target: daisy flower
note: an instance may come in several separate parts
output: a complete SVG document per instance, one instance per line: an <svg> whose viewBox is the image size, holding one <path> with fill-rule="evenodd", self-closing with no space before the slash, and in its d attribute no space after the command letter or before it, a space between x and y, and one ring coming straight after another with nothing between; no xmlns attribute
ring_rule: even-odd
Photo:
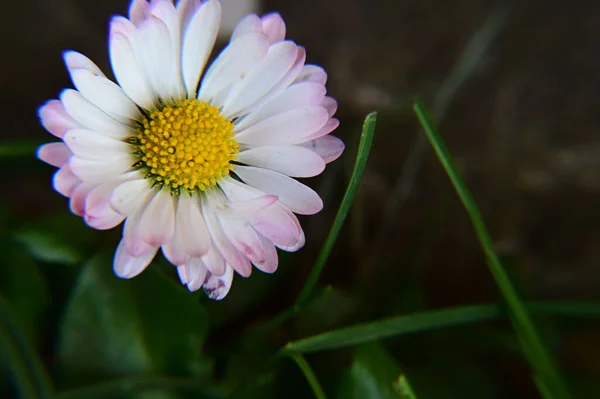
<svg viewBox="0 0 600 399"><path fill-rule="evenodd" d="M192 292L202 287L210 298L220 300L229 292L235 272L247 278L255 265L262 272L273 273L278 265L277 249L294 252L303 246L306 238L295 214L311 215L324 207L319 195L293 178L316 176L343 152L344 143L328 134L338 126L335 100L326 96L326 72L316 65L305 65L305 49L285 38L285 24L279 14L249 15L238 23L226 48L207 66L221 22L221 6L217 0L179 0L176 5L170 0L133 0L127 18L116 16L110 22L109 54L116 83L110 80L90 59L74 51L65 52L64 59L76 90L66 88L56 100L50 100L38 110L41 123L49 132L63 141L41 145L37 157L58 168L53 179L54 189L70 199L70 209L94 229L110 229L124 222L123 236L114 254L114 271L120 278L131 278L144 271L159 249L176 268L181 280Z"/></svg>

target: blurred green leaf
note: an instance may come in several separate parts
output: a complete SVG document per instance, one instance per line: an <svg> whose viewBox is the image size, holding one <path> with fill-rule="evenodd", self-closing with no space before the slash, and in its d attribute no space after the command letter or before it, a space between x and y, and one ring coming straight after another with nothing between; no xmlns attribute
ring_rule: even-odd
<svg viewBox="0 0 600 399"><path fill-rule="evenodd" d="M65 212L61 212L43 218L20 228L14 232L15 239L24 245L32 256L40 261L68 265L75 265L80 263L94 242L95 231L87 226L78 216Z"/></svg>
<svg viewBox="0 0 600 399"><path fill-rule="evenodd" d="M380 399L392 399L396 398L405 399L410 399L414 398L413 396L405 395L398 383L402 375L400 368L393 357L379 344L374 343L357 347L354 352L354 359L351 368L346 375L338 398L361 399L365 398Z"/></svg>
<svg viewBox="0 0 600 399"><path fill-rule="evenodd" d="M45 142L37 140L22 140L16 141L6 141L0 142L0 158L30 157L34 157L38 147Z"/></svg>
<svg viewBox="0 0 600 399"><path fill-rule="evenodd" d="M211 365L202 354L202 347L207 331L207 318L205 310L197 301L197 297L159 275L152 267L132 280L121 280L113 274L110 256L97 256L82 269L61 326L58 356L68 382L96 382L112 377L134 376L163 374L172 375L192 375L201 379L210 372Z"/></svg>
<svg viewBox="0 0 600 399"><path fill-rule="evenodd" d="M326 399L326 396L317 378L309 364L301 354L297 353L293 353L289 355L296 363L305 377L311 388L314 394L317 399Z"/></svg>

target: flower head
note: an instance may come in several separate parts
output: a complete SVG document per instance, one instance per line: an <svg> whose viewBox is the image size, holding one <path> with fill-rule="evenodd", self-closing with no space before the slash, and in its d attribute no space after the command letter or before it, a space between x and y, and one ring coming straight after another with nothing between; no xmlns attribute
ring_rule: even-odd
<svg viewBox="0 0 600 399"><path fill-rule="evenodd" d="M217 0L179 0L175 6L171 0L133 0L127 18L114 16L110 25L110 59L117 84L107 78L91 60L71 50L63 55L76 90L65 89L58 100L51 100L40 108L39 115L44 128L63 141L40 146L37 157L59 169L54 176L54 189L70 198L70 209L95 229L110 229L124 221L123 237L114 255L114 273L123 278L132 278L143 271L161 248L166 258L177 267L182 283L194 292L202 286L211 298L222 299L230 289L234 271L247 278L253 266L270 274L278 268L277 248L293 252L304 245L304 234L295 214L314 214L322 209L322 200L314 191L291 177L314 177L343 152L344 144L329 134L339 123L333 117L337 103L325 94L326 73L319 66L305 65L305 49L285 39L285 25L279 14L249 15L238 23L227 46L206 69L220 26L221 6Z"/></svg>

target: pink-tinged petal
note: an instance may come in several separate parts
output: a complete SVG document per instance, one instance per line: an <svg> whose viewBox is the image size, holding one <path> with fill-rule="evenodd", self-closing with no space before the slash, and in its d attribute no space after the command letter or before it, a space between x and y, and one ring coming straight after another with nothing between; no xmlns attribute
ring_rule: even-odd
<svg viewBox="0 0 600 399"><path fill-rule="evenodd" d="M298 250L304 245L305 238L299 222L293 213L285 206L278 202L246 218L258 232L271 241L279 248L290 252ZM229 177L225 177L219 183L221 188L230 200L234 202L250 200L265 195L262 192L243 183L237 181Z"/></svg>
<svg viewBox="0 0 600 399"><path fill-rule="evenodd" d="M237 85L233 86L223 106L222 112L225 117L230 117L235 116L244 109L251 106L264 96L288 73L295 63L298 53L298 47L293 42L285 41L276 44L270 47L267 54L258 66L257 66L242 80Z"/></svg>
<svg viewBox="0 0 600 399"><path fill-rule="evenodd" d="M178 272L182 267L185 271L179 275L183 282L182 274L186 280L185 284L191 292L197 291L205 283L207 276L209 272L204 264L201 259L197 258L193 258L185 265L178 268Z"/></svg>
<svg viewBox="0 0 600 399"><path fill-rule="evenodd" d="M262 234L258 233L258 235L262 243L264 250L264 261L259 264L254 263L256 267L263 272L268 273L273 273L277 270L278 266L278 256L276 248L272 241L264 237Z"/></svg>
<svg viewBox="0 0 600 399"><path fill-rule="evenodd" d="M122 222L125 216L118 213L110 206L110 199L114 190L118 183L116 182L99 185L89 192L86 198L85 205L85 220L87 224L96 229L105 230L114 227Z"/></svg>
<svg viewBox="0 0 600 399"><path fill-rule="evenodd" d="M339 120L335 118L330 118L323 127L318 130L317 131L306 138L308 140L312 140L317 139L323 137L327 135L336 129L339 125Z"/></svg>
<svg viewBox="0 0 600 399"><path fill-rule="evenodd" d="M40 120L45 129L55 136L62 139L67 130L80 127L82 126L78 123L70 116L68 114L60 100L49 100L47 103L40 107L38 112Z"/></svg>
<svg viewBox="0 0 600 399"><path fill-rule="evenodd" d="M55 190L66 197L70 197L73 191L81 182L79 178L73 174L69 165L65 165L54 174L53 179L53 186Z"/></svg>
<svg viewBox="0 0 600 399"><path fill-rule="evenodd" d="M113 181L119 179L122 175L131 170L131 165L132 163L129 157L119 158L114 157L105 161L102 161L83 159L73 155L69 160L69 166L75 175L82 180L91 183L101 183Z"/></svg>
<svg viewBox="0 0 600 399"><path fill-rule="evenodd" d="M323 206L323 202L319 196L315 191L293 179L282 174L259 168L238 166L234 170L236 174L240 178L246 183L254 187L263 192L278 195L280 203L286 206L292 211L299 214L310 215L314 214L322 210Z"/></svg>
<svg viewBox="0 0 600 399"><path fill-rule="evenodd" d="M136 179L128 181L122 183L114 189L110 201L111 205L115 210L123 215L129 215L141 208L148 195L152 190L149 181L146 179Z"/></svg>
<svg viewBox="0 0 600 399"><path fill-rule="evenodd" d="M268 147L257 147L246 150L236 155L239 162L254 166L268 169L294 177L312 177L321 173L325 168L325 162L319 155L312 151L300 146L270 146Z"/></svg>
<svg viewBox="0 0 600 399"><path fill-rule="evenodd" d="M151 262L155 256L158 248L151 248L137 256L132 255L128 250L123 240L122 239L117 248L114 259L113 268L117 276L124 279L128 279L139 275Z"/></svg>
<svg viewBox="0 0 600 399"><path fill-rule="evenodd" d="M170 244L166 244L161 247L163 254L168 261L173 265L182 265L186 264L189 260L189 256L182 252L178 245L177 241L174 238Z"/></svg>
<svg viewBox="0 0 600 399"><path fill-rule="evenodd" d="M313 151L323 158L323 160L327 163L333 162L335 160L342 154L345 148L345 144L338 138L334 136L328 135L324 136L301 144L300 145Z"/></svg>
<svg viewBox="0 0 600 399"><path fill-rule="evenodd" d="M215 212L227 199L221 198L219 193L215 191L210 191L206 193L204 204L202 204L202 210L208 229L213 240L214 245L225 260L229 264L236 270L241 273L251 267L247 258L236 249L224 231L219 218Z"/></svg>
<svg viewBox="0 0 600 399"><path fill-rule="evenodd" d="M123 139L134 135L132 128L116 120L108 115L84 98L82 94L74 90L68 89L62 92L60 97L67 113L81 125L86 128L106 135L114 138Z"/></svg>
<svg viewBox="0 0 600 399"><path fill-rule="evenodd" d="M191 197L183 194L179 199L176 215L175 232L175 239L183 252L191 257L199 258L207 254L211 245L211 238L200 208L200 200L196 197Z"/></svg>
<svg viewBox="0 0 600 399"><path fill-rule="evenodd" d="M177 270L180 280L182 284L187 285L189 281L189 278L187 274L186 265L181 265L183 266L177 266Z"/></svg>
<svg viewBox="0 0 600 399"><path fill-rule="evenodd" d="M65 51L63 54L63 58L67 69L71 72L76 69L83 69L88 71L98 76L105 77L104 73L101 70L98 66L87 57L77 52L73 51Z"/></svg>
<svg viewBox="0 0 600 399"><path fill-rule="evenodd" d="M70 197L70 208L71 212L79 216L83 216L85 213L85 205L86 199L89 194L97 185L85 183L81 183L74 189Z"/></svg>
<svg viewBox="0 0 600 399"><path fill-rule="evenodd" d="M202 261L212 275L220 276L224 274L226 270L226 264L225 260L213 243L210 247L208 253L201 258Z"/></svg>
<svg viewBox="0 0 600 399"><path fill-rule="evenodd" d="M166 190L160 190L148 204L140 221L139 232L141 238L147 243L152 246L159 246L170 243L174 233L174 223L175 216L174 201L170 193Z"/></svg>
<svg viewBox="0 0 600 399"><path fill-rule="evenodd" d="M273 44L284 40L286 32L286 28L284 22L279 13L271 13L262 17L261 20L263 27L264 32L266 33L269 38L270 43Z"/></svg>
<svg viewBox="0 0 600 399"><path fill-rule="evenodd" d="M111 33L110 44L110 56L112 68L116 78L119 84L128 97L141 107L147 109L154 109L155 95L147 79L145 70L141 66L135 55L132 45L125 35L118 33Z"/></svg>
<svg viewBox="0 0 600 399"><path fill-rule="evenodd" d="M267 37L261 33L252 33L243 36L238 39L231 42L220 54L211 65L208 69L203 79L198 95L198 99L207 102L211 100L221 92L239 81L262 60L267 53L269 48L269 43ZM213 105L218 106L222 104L216 104L213 100Z"/></svg>
<svg viewBox="0 0 600 399"><path fill-rule="evenodd" d="M257 123L274 116L283 113L305 106L320 105L324 102L326 90L323 85L310 82L303 82L289 87L281 93L266 103L257 110L248 115L235 125L234 132L239 132Z"/></svg>
<svg viewBox="0 0 600 399"><path fill-rule="evenodd" d="M263 33L263 27L262 23L260 19L256 14L250 14L240 20L234 29L231 36L230 42L232 42L243 36L247 34L258 33Z"/></svg>
<svg viewBox="0 0 600 399"><path fill-rule="evenodd" d="M71 71L71 76L75 86L78 90L87 100L113 118L123 123L128 124L133 120L138 120L142 117L135 103L129 98L117 84L103 77L96 75L88 70L84 69L76 69Z"/></svg>
<svg viewBox="0 0 600 399"><path fill-rule="evenodd" d="M235 138L239 143L251 146L263 146L268 145L273 146L294 144L305 141L321 129L326 124L329 119L327 111L322 106L307 106L283 113L264 120L238 133Z"/></svg>
<svg viewBox="0 0 600 399"><path fill-rule="evenodd" d="M227 217L244 217L249 216L270 206L276 202L279 198L275 195L263 195L263 196L248 200L243 201L226 203L222 208L216 210L219 215Z"/></svg>
<svg viewBox="0 0 600 399"><path fill-rule="evenodd" d="M325 85L327 81L327 74L324 69L316 65L304 65L302 69L294 81L295 83L300 82L312 82L321 84Z"/></svg>
<svg viewBox="0 0 600 399"><path fill-rule="evenodd" d="M228 266L225 273L221 276L209 275L206 281L203 286L204 291L208 297L214 300L222 300L228 293L231 287L233 278L233 267Z"/></svg>
<svg viewBox="0 0 600 399"><path fill-rule="evenodd" d="M58 143L48 143L43 145L39 147L36 154L39 159L53 166L57 167L61 167L65 165L68 161L72 153L64 143L60 142Z"/></svg>
<svg viewBox="0 0 600 399"><path fill-rule="evenodd" d="M145 0L133 0L130 5L128 14L131 21L135 26L139 26L142 22L149 14L150 4Z"/></svg>
<svg viewBox="0 0 600 399"><path fill-rule="evenodd" d="M191 18L183 37L182 52L182 68L183 78L187 93L189 98L195 97L200 77L213 47L217 36L221 20L221 8L220 3L216 0L209 0L202 4Z"/></svg>
<svg viewBox="0 0 600 399"><path fill-rule="evenodd" d="M325 97L325 98L323 102L323 107L327 110L330 117L332 117L335 113L337 111L338 105L336 100L330 97Z"/></svg>
<svg viewBox="0 0 600 399"><path fill-rule="evenodd" d="M117 140L94 131L82 129L71 129L65 135L63 139L65 143L73 153L78 157L91 160L102 161L113 159L118 159L130 156L132 146L122 141Z"/></svg>
<svg viewBox="0 0 600 399"><path fill-rule="evenodd" d="M135 257L141 256L154 248L154 247L145 242L142 238L142 232L141 223L143 219L145 211L145 207L154 194L152 193L148 195L144 205L133 214L126 218L123 234L123 242L126 247L128 253Z"/></svg>

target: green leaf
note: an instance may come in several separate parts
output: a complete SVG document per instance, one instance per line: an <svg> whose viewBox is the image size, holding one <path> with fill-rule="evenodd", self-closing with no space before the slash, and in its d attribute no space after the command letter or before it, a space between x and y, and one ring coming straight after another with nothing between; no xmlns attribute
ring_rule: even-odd
<svg viewBox="0 0 600 399"><path fill-rule="evenodd" d="M393 357L379 344L370 344L360 346L354 350L354 359L350 370L345 376L339 398L360 399L366 398L389 399L404 398L408 399L413 397L404 394L407 384L403 382L399 384L402 374L400 368Z"/></svg>
<svg viewBox="0 0 600 399"><path fill-rule="evenodd" d="M317 378L312 369L308 363L303 356L298 353L293 353L289 355L295 362L298 366L305 377L311 388L314 394L317 399L326 399L326 396Z"/></svg>
<svg viewBox="0 0 600 399"><path fill-rule="evenodd" d="M114 275L110 256L97 256L83 268L66 311L61 327L58 355L67 381L94 382L116 377L164 374L175 375L193 375L200 379L210 371L210 364L203 358L201 350L207 331L207 317L204 308L199 305L196 297L174 283L162 277L151 267L139 276L130 280L121 280Z"/></svg>
<svg viewBox="0 0 600 399"><path fill-rule="evenodd" d="M43 143L38 140L20 140L18 141L6 141L0 142L0 159L20 157L34 157L38 147Z"/></svg>
<svg viewBox="0 0 600 399"><path fill-rule="evenodd" d="M31 255L39 261L69 265L75 265L80 263L94 242L95 231L86 226L79 216L64 212L50 215L20 228L14 232L14 238L26 247Z"/></svg>
<svg viewBox="0 0 600 399"><path fill-rule="evenodd" d="M377 113L374 112L367 115L364 122L356 160L349 184L343 198L333 224L324 244L296 302L297 305L303 305L309 298L327 261L350 209L365 169L369 155L376 125Z"/></svg>
<svg viewBox="0 0 600 399"><path fill-rule="evenodd" d="M442 138L428 113L421 103L416 102L413 108L429 140L466 210L470 218L486 258L490 270L503 296L508 308L514 328L522 343L525 355L536 373L535 380L543 396L547 398L569 398L570 395L558 370L555 360L544 344L537 329L511 281L493 247L491 236L488 232L478 207L456 166Z"/></svg>

